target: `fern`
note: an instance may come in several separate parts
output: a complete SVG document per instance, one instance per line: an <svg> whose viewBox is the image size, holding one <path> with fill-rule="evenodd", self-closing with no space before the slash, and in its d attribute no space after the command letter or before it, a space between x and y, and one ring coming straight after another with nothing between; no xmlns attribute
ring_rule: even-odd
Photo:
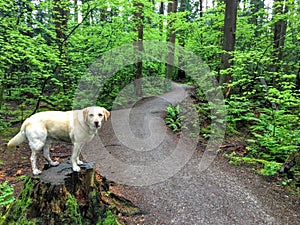
<svg viewBox="0 0 300 225"><path fill-rule="evenodd" d="M263 155L265 159L270 160L274 160L278 162L283 162L287 159L289 155L295 152L299 148L300 144L300 129L296 126L298 118L297 116L290 114L284 110L275 110L265 109L263 113L261 113L260 117L255 124L251 126L251 130L253 135L256 139L256 143L257 147L255 147L255 144L249 147L250 152L254 153L257 154L257 149L261 149L263 152L259 151L261 156ZM249 139L253 143L254 140Z"/></svg>
<svg viewBox="0 0 300 225"><path fill-rule="evenodd" d="M170 105L172 106L168 106L166 110L167 112L167 114L165 120L166 125L171 128L173 132L175 132L180 131L180 130L185 128L186 127L182 125L182 122L184 118L184 116L180 115L181 111L181 109L179 105L174 106Z"/></svg>
<svg viewBox="0 0 300 225"><path fill-rule="evenodd" d="M7 181L6 181L1 184L0 185L0 209L8 206L12 203L13 203L15 199L13 195L14 191L13 187L9 185Z"/></svg>

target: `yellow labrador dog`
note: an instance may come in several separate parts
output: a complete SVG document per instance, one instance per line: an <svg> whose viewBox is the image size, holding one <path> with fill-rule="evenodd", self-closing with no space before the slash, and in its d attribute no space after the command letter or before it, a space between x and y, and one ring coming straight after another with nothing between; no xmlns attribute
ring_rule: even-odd
<svg viewBox="0 0 300 225"><path fill-rule="evenodd" d="M60 111L50 111L40 112L33 115L25 120L22 125L19 133L8 142L7 146L12 147L17 146L27 139L32 152L30 160L34 176L40 174L41 172L36 165L36 159L39 152L43 151L43 155L51 166L57 166L59 162L51 160L49 152L50 144L54 141L62 141L71 143L74 145L71 157L72 170L77 172L81 170L79 166L84 163L78 159L82 147L96 135L98 129L101 127L103 119L107 120L110 115L109 111L102 107L88 107L81 110L68 111L64 112Z"/></svg>

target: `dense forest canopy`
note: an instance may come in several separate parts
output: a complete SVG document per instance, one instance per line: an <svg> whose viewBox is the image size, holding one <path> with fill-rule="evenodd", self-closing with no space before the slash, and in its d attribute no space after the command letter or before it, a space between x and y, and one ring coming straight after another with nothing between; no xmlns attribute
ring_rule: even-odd
<svg viewBox="0 0 300 225"><path fill-rule="evenodd" d="M114 0L85 0L81 1L57 0L50 1L40 0L1 0L0 5L0 85L0 129L22 120L33 112L45 108L66 110L72 108L74 95L79 81L91 64L106 52L119 46L145 41L155 40L164 42L168 41L192 51L205 61L222 87L228 108L227 123L228 134L238 134L244 129L249 133L246 156L267 160L266 169L277 171L279 166L275 163L284 163L290 155L298 151L300 142L299 118L300 56L300 0L276 0L272 1L254 0L214 0L210 1L182 0L178 1ZM103 89L98 97L98 101L101 105L110 108L114 99L122 88L138 78L153 76L194 84L189 75L173 66L160 63L143 61L126 67L119 71L105 83ZM198 103L200 117L210 119L205 100ZM209 124L207 129L201 129L200 135L209 136ZM143 87L136 86L136 92L141 95ZM171 51L167 56L171 60L176 60ZM202 93L199 88L198 99L203 99ZM142 51L143 47L140 43L137 47Z"/></svg>

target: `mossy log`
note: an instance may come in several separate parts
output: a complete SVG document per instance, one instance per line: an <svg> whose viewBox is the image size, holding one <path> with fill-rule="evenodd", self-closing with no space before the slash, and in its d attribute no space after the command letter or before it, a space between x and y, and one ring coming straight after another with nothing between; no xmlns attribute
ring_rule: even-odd
<svg viewBox="0 0 300 225"><path fill-rule="evenodd" d="M134 213L139 210L127 200L113 195L109 196L115 200L108 199L109 187L108 182L103 178L100 180L93 167L93 164L89 163L83 165L80 172L73 172L70 164L64 163L56 167L51 167L43 170L42 175L26 178L23 189L20 195L9 209L2 224L91 224L101 224L107 217L109 210L114 210L121 213L123 202L126 208L130 208L130 212ZM116 208L117 204L111 205L110 202L119 202L120 207ZM116 221L110 221L110 224L118 224ZM111 220L111 213L109 219Z"/></svg>

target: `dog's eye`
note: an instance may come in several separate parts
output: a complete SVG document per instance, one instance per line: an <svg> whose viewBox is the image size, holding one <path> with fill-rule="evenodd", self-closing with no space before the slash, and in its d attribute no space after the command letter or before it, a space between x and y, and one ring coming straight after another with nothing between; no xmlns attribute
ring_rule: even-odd
<svg viewBox="0 0 300 225"><path fill-rule="evenodd" d="M98 116L101 117L104 115L100 113L99 112Z"/></svg>
<svg viewBox="0 0 300 225"><path fill-rule="evenodd" d="M89 117L93 117L95 115L93 114L89 114Z"/></svg>

